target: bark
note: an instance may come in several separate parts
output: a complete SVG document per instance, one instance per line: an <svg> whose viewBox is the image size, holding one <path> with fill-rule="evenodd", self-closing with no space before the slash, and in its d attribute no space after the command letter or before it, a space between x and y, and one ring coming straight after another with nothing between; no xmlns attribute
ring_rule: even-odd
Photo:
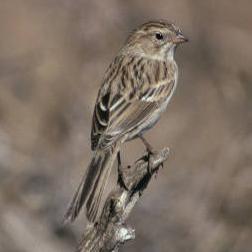
<svg viewBox="0 0 252 252"><path fill-rule="evenodd" d="M110 193L107 198L103 208L102 213L98 221L94 224L90 224L87 228L77 251L80 252L101 252L118 251L120 246L127 241L135 239L135 230L125 223L129 215L145 189L148 185L153 175L157 173L160 167L163 166L163 162L168 158L169 152L169 148L164 148L164 149L150 156L147 154L135 161L133 165L123 169L122 177L126 187L120 186Z"/></svg>

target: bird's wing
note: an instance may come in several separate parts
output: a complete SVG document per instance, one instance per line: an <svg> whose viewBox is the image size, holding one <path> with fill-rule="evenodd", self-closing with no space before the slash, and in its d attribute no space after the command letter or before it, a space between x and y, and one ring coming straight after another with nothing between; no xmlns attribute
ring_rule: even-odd
<svg viewBox="0 0 252 252"><path fill-rule="evenodd" d="M116 111L112 111L108 127L101 138L101 142L100 143L101 147L105 147L109 146L124 135L136 129L146 122L158 108L159 104L156 102L148 102L140 100L127 101L122 98L124 100L117 109Z"/></svg>
<svg viewBox="0 0 252 252"><path fill-rule="evenodd" d="M109 121L109 108L110 92L108 92L99 98L99 94L96 102L93 114L92 124L91 133L91 150L95 150L99 142L100 137L103 135L107 128Z"/></svg>
<svg viewBox="0 0 252 252"><path fill-rule="evenodd" d="M115 141L125 134L132 131L137 128L144 124L150 119L153 114L161 105L164 101L172 92L174 85L174 81L169 81L171 82L161 85L157 85L147 88L141 92L132 96L127 94L122 95L118 94L114 95L106 107L106 101L109 95L105 95L97 105L95 111L94 119L93 124L96 130L92 132L100 134L98 139L100 146L105 147L109 146ZM111 92L109 96L112 96Z"/></svg>

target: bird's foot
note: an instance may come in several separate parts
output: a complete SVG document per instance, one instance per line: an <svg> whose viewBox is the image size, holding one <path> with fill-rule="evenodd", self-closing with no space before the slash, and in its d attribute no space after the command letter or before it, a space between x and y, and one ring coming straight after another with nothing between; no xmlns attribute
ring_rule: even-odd
<svg viewBox="0 0 252 252"><path fill-rule="evenodd" d="M147 171L149 175L153 175L151 174L153 173L151 169L151 164L150 166L151 162L151 158L154 154L153 150L151 148L151 151L148 147L146 150L147 152L147 159L148 163L147 167Z"/></svg>
<svg viewBox="0 0 252 252"><path fill-rule="evenodd" d="M147 154L146 158L147 157L148 166L147 167L147 171L149 175L153 175L151 174L155 173L155 179L158 172L159 168L163 168L164 166L164 165L162 162L153 172L151 165L151 160L152 156L156 153L151 149L150 151L150 149L146 149Z"/></svg>
<svg viewBox="0 0 252 252"><path fill-rule="evenodd" d="M118 170L118 177L117 182L121 188L125 189L127 192L129 190L127 186L126 185L125 181L124 180L122 171L119 167Z"/></svg>

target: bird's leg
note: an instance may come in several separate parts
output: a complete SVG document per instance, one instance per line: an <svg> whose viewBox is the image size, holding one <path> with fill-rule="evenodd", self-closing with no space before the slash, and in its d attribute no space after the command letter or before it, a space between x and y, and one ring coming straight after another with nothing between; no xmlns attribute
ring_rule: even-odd
<svg viewBox="0 0 252 252"><path fill-rule="evenodd" d="M147 140L141 135L139 136L146 148L148 155L148 165L147 169L149 174L151 174L150 165L150 159L151 155L155 154L154 153L153 148Z"/></svg>
<svg viewBox="0 0 252 252"><path fill-rule="evenodd" d="M118 179L117 181L119 185L123 188L128 191L128 189L126 185L125 184L123 177L122 169L123 169L121 160L120 151L117 153L117 157L118 167L117 165L118 173Z"/></svg>
<svg viewBox="0 0 252 252"><path fill-rule="evenodd" d="M148 153L148 154L152 155L150 154L154 154L153 148L147 140L141 135L139 136L145 146Z"/></svg>
<svg viewBox="0 0 252 252"><path fill-rule="evenodd" d="M154 152L153 148L147 140L141 135L139 136L146 148L148 155L148 168L147 166L148 172L151 174L152 173L150 169L150 158L152 154L153 156ZM160 167L163 168L163 163L162 164L161 162Z"/></svg>

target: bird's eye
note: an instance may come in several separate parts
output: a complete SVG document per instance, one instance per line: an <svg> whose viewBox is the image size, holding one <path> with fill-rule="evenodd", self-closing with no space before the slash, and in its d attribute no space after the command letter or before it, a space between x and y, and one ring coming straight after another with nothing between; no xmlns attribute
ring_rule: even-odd
<svg viewBox="0 0 252 252"><path fill-rule="evenodd" d="M164 38L163 34L158 32L158 33L155 34L155 38L158 40L163 40Z"/></svg>

